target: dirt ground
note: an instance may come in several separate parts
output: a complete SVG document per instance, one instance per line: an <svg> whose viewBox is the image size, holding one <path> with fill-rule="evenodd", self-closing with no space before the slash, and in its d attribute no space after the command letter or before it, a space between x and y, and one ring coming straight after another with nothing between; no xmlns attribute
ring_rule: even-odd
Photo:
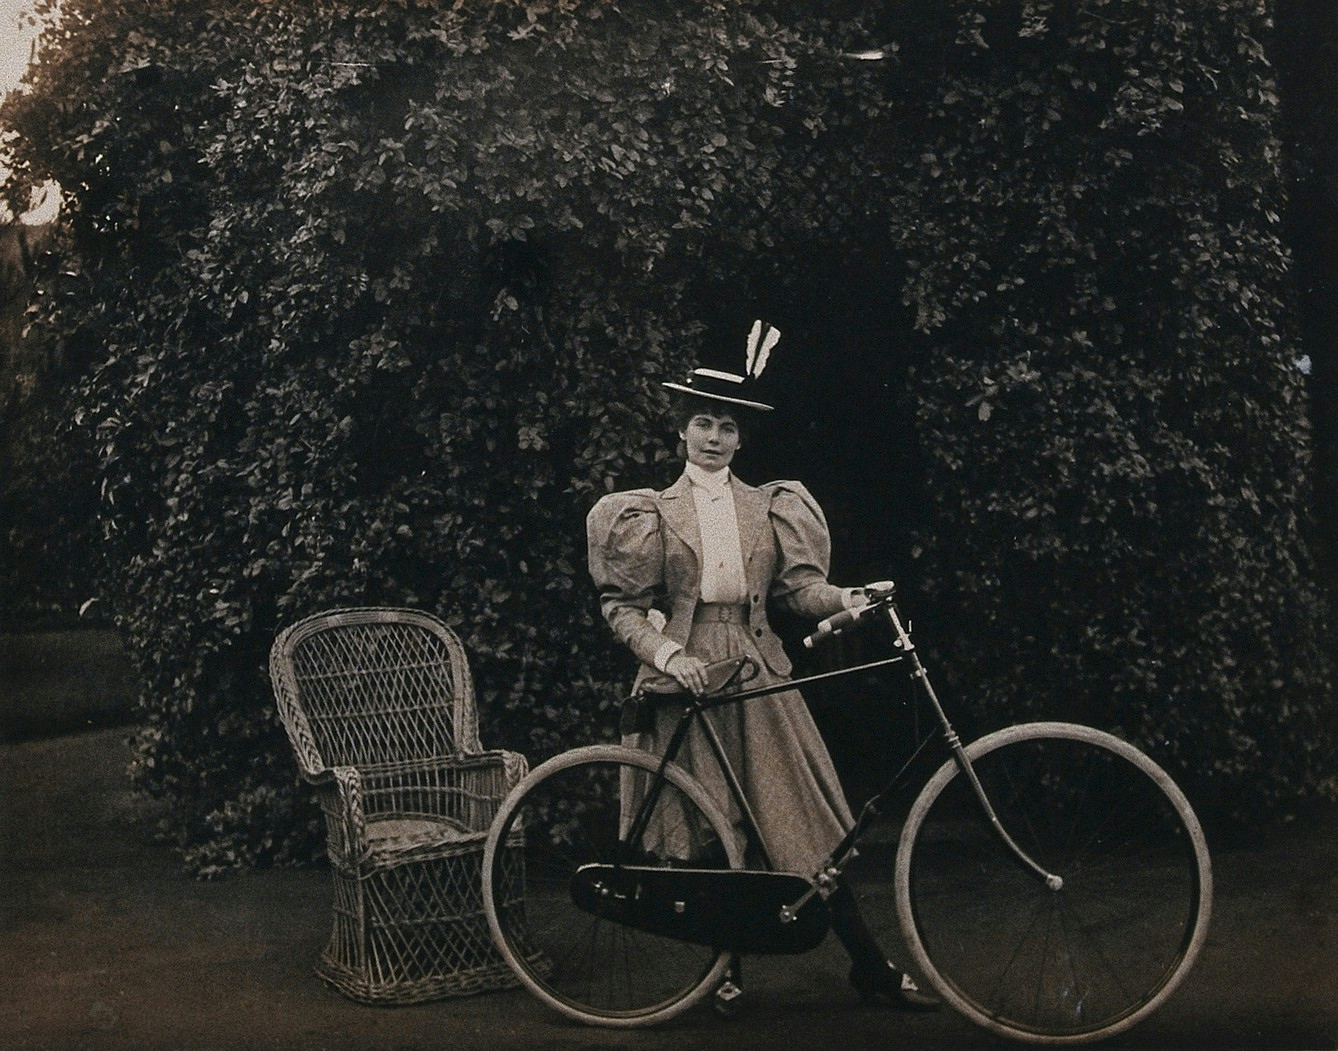
<svg viewBox="0 0 1338 1051"><path fill-rule="evenodd" d="M943 1049L999 1048L1000 1042L950 1013L906 1015L863 1006L845 983L841 951L830 940L808 956L750 960L746 1009L729 1021L704 1008L660 1029L627 1033L584 1028L564 1021L518 990L410 1007L368 1007L345 1000L314 977L311 967L329 932L330 875L322 869L269 871L200 884L181 875L169 851L149 841L140 811L125 787L125 732L112 729L0 746L0 1049L218 1051L265 1049L561 1049L623 1047L647 1051L694 1049L872 1048ZM1150 1049L1277 1049L1307 1051L1338 1048L1338 815L1337 811L1253 848L1215 848L1216 897L1213 927L1202 958L1182 989L1153 1018L1107 1047Z"/></svg>

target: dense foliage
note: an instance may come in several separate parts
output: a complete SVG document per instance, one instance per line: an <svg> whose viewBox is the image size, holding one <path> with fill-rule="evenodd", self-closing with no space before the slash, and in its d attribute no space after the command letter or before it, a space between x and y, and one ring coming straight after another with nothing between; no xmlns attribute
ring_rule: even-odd
<svg viewBox="0 0 1338 1051"><path fill-rule="evenodd" d="M1276 0L1276 28L1267 50L1275 67L1282 102L1280 128L1283 141L1283 177L1289 199L1283 235L1291 251L1302 350L1312 365L1308 380L1314 437L1313 467L1315 549L1330 602L1331 617L1338 612L1338 506L1338 137L1332 133L1338 122L1338 24L1338 5L1313 3L1309 0Z"/></svg>
<svg viewBox="0 0 1338 1051"><path fill-rule="evenodd" d="M917 561L901 567L942 611L956 686L983 724L1040 712L1120 726L1237 815L1276 816L1323 785L1329 742L1318 722L1327 686L1319 611L1296 521L1308 438L1278 282L1287 261L1271 220L1279 192L1260 4L1238 0L1187 16L1184 5L1142 4L1116 19L1106 5L930 3L798 20L781 5L714 3L634 13L596 2L275 4L68 0L30 91L5 107L27 174L58 179L72 199L72 256L52 287L41 337L84 366L77 425L92 440L101 480L107 598L145 682L137 782L172 802L172 829L196 871L307 855L316 839L262 675L275 630L320 607L356 603L408 604L440 611L461 630L476 668L488 740L539 755L607 733L628 668L594 618L580 521L599 492L671 477L656 380L690 362L719 323L765 312L784 328L789 356L776 364L800 449L775 461L816 482L837 448L859 495L830 502L844 536L889 508L923 503ZM883 60L842 59L840 49L885 41ZM928 501L905 495L917 469Z"/></svg>
<svg viewBox="0 0 1338 1051"><path fill-rule="evenodd" d="M915 366L920 432L937 480L928 580L949 609L961 611L951 652L960 683L989 701L985 721L1069 712L1122 729L1189 774L1199 798L1242 815L1284 811L1330 770L1333 720L1327 709L1322 600L1298 534L1297 511L1307 504L1304 387L1287 306L1274 90L1262 43L1270 27L1262 4L1225 5L1148 5L1138 19L1108 17L1094 7L1036 4L1014 24L972 13L962 19L935 110L926 113L915 197L934 200L932 222L909 232L904 255L922 261L911 283L921 326L934 329L934 357Z"/></svg>

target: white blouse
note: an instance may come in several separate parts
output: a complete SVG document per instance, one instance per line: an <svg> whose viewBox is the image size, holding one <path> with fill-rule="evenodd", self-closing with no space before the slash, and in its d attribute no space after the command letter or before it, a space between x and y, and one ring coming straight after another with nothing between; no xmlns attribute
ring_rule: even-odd
<svg viewBox="0 0 1338 1051"><path fill-rule="evenodd" d="M700 598L703 603L744 604L748 599L748 590L743 563L738 523L728 468L711 473L690 462L684 469L692 486L692 494L697 514L703 560L701 577Z"/></svg>
<svg viewBox="0 0 1338 1051"><path fill-rule="evenodd" d="M686 463L684 472L690 483L697 516L702 554L702 567L699 598L706 603L744 604L748 596L737 517L728 468L710 472L695 464ZM676 642L668 639L656 652L653 663L659 671L665 672L668 660L684 648Z"/></svg>

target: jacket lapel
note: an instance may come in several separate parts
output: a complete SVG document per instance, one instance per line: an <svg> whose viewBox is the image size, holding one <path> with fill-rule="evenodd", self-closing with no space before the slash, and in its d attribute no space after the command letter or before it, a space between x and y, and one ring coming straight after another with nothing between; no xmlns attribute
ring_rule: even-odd
<svg viewBox="0 0 1338 1051"><path fill-rule="evenodd" d="M740 536L741 551L746 565L748 557L766 530L770 505L770 500L766 493L739 481L737 477L732 476L731 481Z"/></svg>
<svg viewBox="0 0 1338 1051"><path fill-rule="evenodd" d="M695 508L691 493L691 484L686 475L682 475L674 484L660 494L659 503L662 517L669 527L693 552L700 567L702 557L699 530Z"/></svg>

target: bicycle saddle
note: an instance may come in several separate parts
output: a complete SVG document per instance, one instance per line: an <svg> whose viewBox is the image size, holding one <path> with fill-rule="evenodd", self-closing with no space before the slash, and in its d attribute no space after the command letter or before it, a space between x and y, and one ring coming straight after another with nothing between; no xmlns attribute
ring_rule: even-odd
<svg viewBox="0 0 1338 1051"><path fill-rule="evenodd" d="M691 695L685 693L670 676L643 682L638 692L623 701L619 731L624 735L641 732L650 732L654 726L654 713L656 705L675 699L690 699ZM737 656L706 664L707 679L705 695L718 694L731 685L741 685L756 677L758 670L756 662L748 656Z"/></svg>

